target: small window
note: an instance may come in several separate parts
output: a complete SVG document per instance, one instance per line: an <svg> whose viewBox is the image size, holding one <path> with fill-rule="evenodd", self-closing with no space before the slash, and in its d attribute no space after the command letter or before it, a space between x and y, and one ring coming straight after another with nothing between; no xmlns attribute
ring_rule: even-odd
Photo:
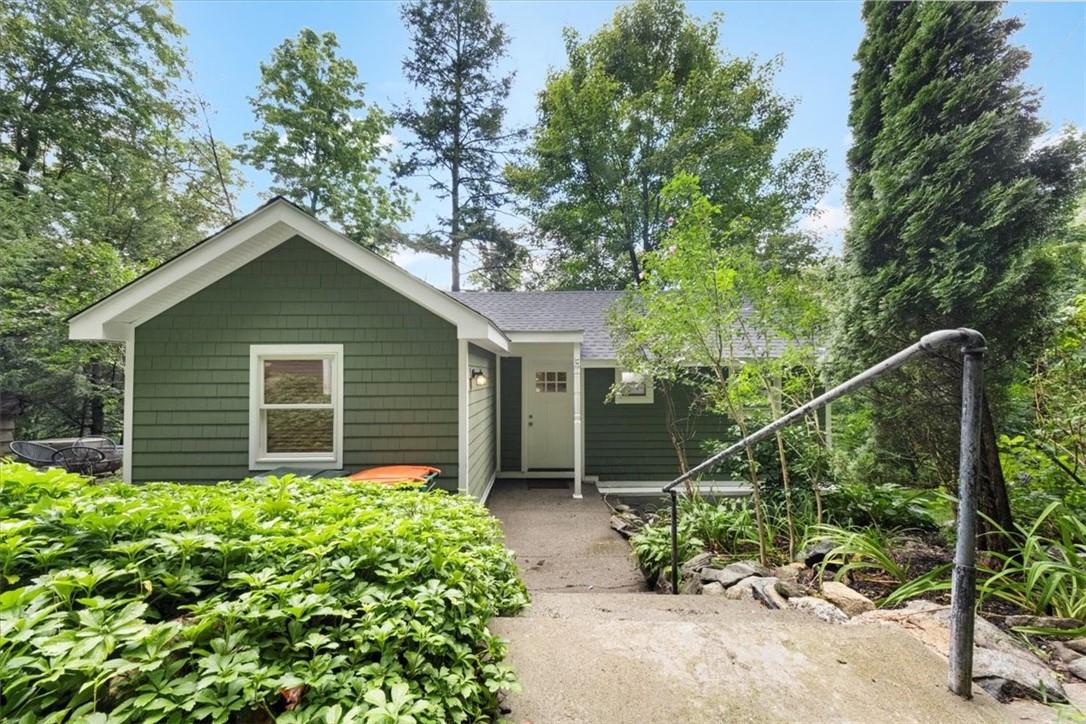
<svg viewBox="0 0 1086 724"><path fill-rule="evenodd" d="M567 390L567 373L563 371L538 371L535 376L535 391L549 393L565 393Z"/></svg>
<svg viewBox="0 0 1086 724"><path fill-rule="evenodd" d="M342 345L252 345L250 358L250 469L267 469L286 464L304 467L340 467L342 459Z"/></svg>
<svg viewBox="0 0 1086 724"><path fill-rule="evenodd" d="M634 404L641 403L648 404L653 402L653 388L651 378L643 374L626 370L616 369L615 378L615 402L619 404Z"/></svg>

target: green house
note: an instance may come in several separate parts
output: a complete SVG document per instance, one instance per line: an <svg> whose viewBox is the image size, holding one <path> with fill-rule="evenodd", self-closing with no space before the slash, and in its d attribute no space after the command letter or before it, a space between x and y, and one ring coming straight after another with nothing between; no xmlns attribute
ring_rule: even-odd
<svg viewBox="0 0 1086 724"><path fill-rule="evenodd" d="M677 459L666 430L664 408L650 381L619 369L606 321L617 292L443 292L353 242L284 199L275 199L71 318L70 338L125 343L124 478L131 481L169 480L203 482L236 479L283 467L309 471L354 471L378 465L427 464L442 469L441 485L484 500L498 478L570 478L575 497L587 481L604 492L652 490L677 475ZM698 439L724 437L726 421L707 417L697 425Z"/></svg>

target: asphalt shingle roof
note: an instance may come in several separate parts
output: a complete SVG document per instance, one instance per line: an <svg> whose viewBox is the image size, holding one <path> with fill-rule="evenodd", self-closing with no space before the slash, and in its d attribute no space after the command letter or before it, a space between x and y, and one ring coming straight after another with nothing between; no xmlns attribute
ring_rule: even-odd
<svg viewBox="0 0 1086 724"><path fill-rule="evenodd" d="M614 344L607 326L609 307L622 295L620 291L534 291L498 292L465 291L450 293L454 298L490 319L505 332L583 331L582 357L588 359L613 359L616 355Z"/></svg>

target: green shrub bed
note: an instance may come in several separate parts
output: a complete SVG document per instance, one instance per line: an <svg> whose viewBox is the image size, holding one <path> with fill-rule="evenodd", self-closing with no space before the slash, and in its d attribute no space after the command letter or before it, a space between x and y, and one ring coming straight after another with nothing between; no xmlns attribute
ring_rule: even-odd
<svg viewBox="0 0 1086 724"><path fill-rule="evenodd" d="M99 484L57 470L37 471L21 464L0 463L0 720L41 723L67 721L138 722L361 722L486 721L494 715L499 691L516 685L501 641L486 629L490 617L518 611L528 600L495 520L479 504L460 496L347 482L287 477L210 486Z"/></svg>

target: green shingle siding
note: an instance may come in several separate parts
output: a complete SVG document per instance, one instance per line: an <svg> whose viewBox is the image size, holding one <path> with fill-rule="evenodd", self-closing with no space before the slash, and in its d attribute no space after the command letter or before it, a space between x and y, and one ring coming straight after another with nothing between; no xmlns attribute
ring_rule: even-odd
<svg viewBox="0 0 1086 724"><path fill-rule="evenodd" d="M485 492L486 488L495 472L496 452L495 406L495 355L470 344L468 350L469 376L471 370L483 370L488 380L487 384L482 386L471 385L469 389L469 423L468 468L469 472L468 491L471 496L478 498Z"/></svg>
<svg viewBox="0 0 1086 724"><path fill-rule="evenodd" d="M500 402L502 423L501 432L501 470L508 472L520 471L521 467L521 433L522 362L520 357L504 357L500 359L501 367L501 398Z"/></svg>
<svg viewBox="0 0 1086 724"><path fill-rule="evenodd" d="M585 370L585 474L598 476L601 481L668 481L678 474L677 458L667 433L664 405L658 390L652 404L616 404L605 399L614 381L614 368L592 368ZM687 453L692 462L700 461L703 441L724 438L728 435L729 422L723 417L702 415L695 425L696 435L687 445ZM681 390L676 395L676 407L683 410L688 403Z"/></svg>
<svg viewBox="0 0 1086 724"><path fill-rule="evenodd" d="M213 481L240 478L248 474L249 345L254 344L324 343L344 345L344 464L347 469L398 463L433 464L443 469L442 486L455 489L457 478L457 340L454 326L354 268L298 237L290 240L144 324L136 329L133 417L133 480Z"/></svg>

